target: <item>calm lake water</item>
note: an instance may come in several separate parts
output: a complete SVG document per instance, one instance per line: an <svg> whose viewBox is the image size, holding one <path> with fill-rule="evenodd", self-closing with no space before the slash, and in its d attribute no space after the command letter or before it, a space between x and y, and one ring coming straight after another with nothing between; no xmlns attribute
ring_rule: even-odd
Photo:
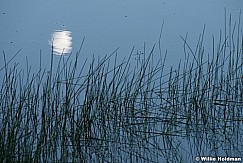
<svg viewBox="0 0 243 163"><path fill-rule="evenodd" d="M121 63L124 57L128 57L135 45L133 54L149 53L155 43L156 44L153 55L156 60L160 53L158 44L160 43L162 55L167 54L166 69L169 73L170 66L177 67L178 63L185 58L182 38L186 38L192 50L196 49L199 37L205 27L204 39L205 53L210 55L212 51L212 38L219 39L221 29L223 34L226 26L227 30L230 23L234 28L234 23L239 21L239 15L243 7L243 0L155 0L151 1L147 0L105 0L101 1L95 0L20 0L16 1L12 0L0 0L0 81L2 82L3 75L5 72L3 68L5 64L4 55L7 63L21 49L17 56L9 63L8 69L16 63L18 63L18 69L22 69L26 70L27 64L32 67L32 71L37 72L39 68L40 60L43 67L50 67L50 62L51 54L54 54L54 63L62 56L68 56L75 53L79 50L83 40L84 40L81 53L81 62L87 58L89 59L103 57L110 54L119 47L117 53L118 59ZM178 152L178 156L183 156L183 160L195 160L194 156L198 156L200 152L210 155L215 155L219 154L223 156L241 157L242 137L238 138L243 129L240 126L241 117L235 120L235 124L226 121L219 124L215 115L222 115L220 107L225 106L225 109L232 104L224 104L225 100L215 98L211 103L219 111L206 117L212 118L212 123L208 123L205 119L205 126L210 129L201 131L200 124L192 124L192 128L188 133L184 134L184 130L183 126L189 117L186 113L193 116L190 112L190 106L181 113L174 112L170 115L180 115L175 127L179 128L178 133L182 133L179 136L173 135L173 140L168 139L168 144L175 142L175 149L170 149L171 151ZM162 127L168 120L158 116L161 120L154 129L158 133L164 130ZM229 101L237 105L238 113L242 113L241 108L242 104L241 100ZM174 108L169 105L161 108L171 113L169 109ZM238 92L238 86L235 92L235 99L240 99ZM239 131L234 137L234 132L229 126L233 124L233 129ZM159 41L162 24L163 28L161 42ZM136 61L137 55L132 55L132 61ZM192 97L189 101L198 106ZM221 145L210 144L211 140ZM226 113L224 111L224 116L228 116L232 112ZM222 97L227 92L222 89ZM201 88L198 94L204 91L204 87ZM224 124L224 130L217 131L218 127L220 130ZM242 27L243 23L241 19L239 27ZM211 102L205 99L207 105ZM220 136L225 139L217 140ZM193 135L189 139L186 135ZM162 143L158 137L158 144ZM167 155L173 159L174 155ZM165 129L169 128L171 124L165 127ZM211 108L206 112L211 113ZM213 123L214 128L209 128ZM239 34L242 35L242 28ZM233 47L232 42L229 47ZM242 85L237 82L237 86ZM175 119L170 119L172 123ZM158 150L151 146L155 151ZM210 82L211 77L207 79ZM215 151L212 151L212 145ZM209 93L207 97L211 97ZM228 147L224 145L228 143ZM238 145L236 149L234 145ZM113 149L109 149L112 153ZM191 91L188 86L188 91ZM4 118L0 117L2 121ZM134 124L131 123L132 128ZM71 61L75 56L74 54ZM179 147L180 151L176 148Z"/></svg>
<svg viewBox="0 0 243 163"><path fill-rule="evenodd" d="M92 56L103 56L111 53L119 46L118 55L121 59L129 55L133 46L135 46L135 52L143 51L144 43L148 51L152 48L153 44L158 43L162 23L164 20L164 28L162 36L161 45L163 54L168 50L167 64L176 66L180 59L184 59L183 48L183 42L180 36L184 37L188 32L188 40L193 49L197 43L198 38L203 29L206 24L205 41L205 46L210 46L212 35L217 38L220 29L224 29L225 8L228 16L232 13L233 21L237 20L241 9L243 8L243 1L239 0L158 0L151 1L145 0L125 0L117 1L107 0L103 1L91 0L75 0L71 1L65 0L40 1L32 0L21 0L17 1L9 0L2 0L0 3L0 44L1 56L0 65L4 65L3 58L3 50L6 56L9 61L20 48L22 50L18 55L11 63L18 62L20 67L25 66L27 56L29 64L35 67L39 63L40 53L42 54L42 63L44 67L49 65L51 50L51 43L54 47L54 54L60 55L78 51L83 38L85 37L85 42L81 54L83 58L88 58Z"/></svg>

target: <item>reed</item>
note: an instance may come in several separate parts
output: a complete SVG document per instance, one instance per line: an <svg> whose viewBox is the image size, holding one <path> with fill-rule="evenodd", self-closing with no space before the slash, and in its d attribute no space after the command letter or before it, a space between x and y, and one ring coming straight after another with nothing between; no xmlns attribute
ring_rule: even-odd
<svg viewBox="0 0 243 163"><path fill-rule="evenodd" d="M71 61L69 57L60 57L56 67L53 60L54 54L51 54L50 69L46 70L40 66L38 73L31 73L31 67L27 65L26 70L19 70L17 64L11 67L3 54L5 65L0 71L3 77L1 84L0 97L0 162L160 162L180 162L195 161L195 156L222 156L241 157L243 152L242 136L243 106L243 64L243 37L240 21L232 26L231 16L229 22L229 28L225 28L225 34L221 30L218 40L212 36L212 52L205 55L205 50L203 44L205 27L199 38L195 50L190 46L187 37L181 37L184 44L185 61L179 63L177 68L171 68L169 72L165 72L165 58L162 57L155 63L152 56L157 55L155 44L149 52L144 46L143 57L139 58L137 64L133 64L132 59L135 52L133 47L128 58L118 63L117 58L117 50L102 59L93 58L89 65L86 61L82 66L79 62L81 50L76 53L75 60ZM161 56L161 46L158 51Z"/></svg>

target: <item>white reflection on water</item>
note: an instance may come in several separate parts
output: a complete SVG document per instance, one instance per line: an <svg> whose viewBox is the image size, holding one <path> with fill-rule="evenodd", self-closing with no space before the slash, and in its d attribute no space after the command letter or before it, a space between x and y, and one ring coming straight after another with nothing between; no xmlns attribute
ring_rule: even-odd
<svg viewBox="0 0 243 163"><path fill-rule="evenodd" d="M52 35L51 41L48 42L50 43L48 44L53 45L53 53L57 55L64 55L70 53L72 49L72 40L71 31L65 30L55 30Z"/></svg>

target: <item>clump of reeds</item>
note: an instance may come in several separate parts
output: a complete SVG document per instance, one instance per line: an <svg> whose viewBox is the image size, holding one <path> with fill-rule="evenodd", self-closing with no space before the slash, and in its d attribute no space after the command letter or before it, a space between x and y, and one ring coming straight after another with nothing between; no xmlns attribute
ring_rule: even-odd
<svg viewBox="0 0 243 163"><path fill-rule="evenodd" d="M194 156L228 156L237 157L242 155L243 144L242 140L243 102L243 45L240 21L238 27L234 26L233 30L229 29L229 35L221 33L217 45L213 36L212 52L205 57L203 43L204 30L200 36L195 51L190 47L186 37L182 37L184 44L185 62L179 64L177 68L171 68L170 72L164 72L165 61L164 57L154 63L152 58L155 53L155 45L148 53L144 47L144 57L139 59L138 64L134 66L131 60L135 49L130 52L129 58L118 63L117 58L117 50L100 60L93 58L90 64L79 65L80 51L76 53L75 62L70 61L68 57L60 57L58 64L54 66L52 53L51 64L49 71L42 68L36 73L32 74L29 65L26 71L18 70L16 64L11 68L6 60L5 65L0 71L3 76L0 93L0 162L160 162L184 162L190 160L194 161ZM88 71L84 70L88 65Z"/></svg>

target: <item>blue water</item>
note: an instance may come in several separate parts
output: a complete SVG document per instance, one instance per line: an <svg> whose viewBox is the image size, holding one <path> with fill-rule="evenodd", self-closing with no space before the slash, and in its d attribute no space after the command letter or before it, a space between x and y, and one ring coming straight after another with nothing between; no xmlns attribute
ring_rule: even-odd
<svg viewBox="0 0 243 163"><path fill-rule="evenodd" d="M29 62L33 65L39 64L40 52L42 55L42 63L44 67L49 65L51 50L50 42L55 31L62 30L70 32L71 44L69 48L74 53L79 50L83 38L85 37L85 42L82 51L82 58L94 56L103 56L110 53L119 46L118 55L121 59L129 54L133 46L135 46L135 51L143 51L145 44L148 51L152 48L153 44L158 43L161 26L163 21L165 22L161 41L162 53L164 54L166 50L168 51L167 64L176 66L180 59L184 59L183 48L183 42L179 36L185 36L188 32L188 40L192 47L195 47L198 38L203 29L203 27L206 23L206 30L205 37L210 41L205 41L206 46L211 44L211 39L212 35L218 35L220 29L224 28L224 13L226 8L227 14L231 13L233 18L237 20L240 10L243 6L243 1L239 0L230 1L224 0L181 0L156 0L152 1L144 0L127 0L117 1L107 0L103 1L91 0L75 0L71 1L65 0L54 0L50 1L44 0L40 1L30 0L21 0L17 1L9 0L2 0L0 3L0 48L1 56L0 65L4 65L2 54L4 50L8 61L21 48L21 52L13 61L25 66L27 56Z"/></svg>
<svg viewBox="0 0 243 163"><path fill-rule="evenodd" d="M156 64L156 59L160 55L159 46L163 55L167 53L166 64L169 70L171 65L176 67L180 61L184 59L183 44L181 37L185 38L187 35L187 40L193 50L195 50L198 39L205 25L205 33L204 37L205 53L210 55L212 51L212 36L214 36L217 40L221 29L223 34L225 30L225 22L228 31L230 13L232 28L239 18L240 10L243 9L243 0L155 0L151 1L147 0L105 0L101 1L95 0L43 0L39 1L35 0L0 0L0 80L2 83L2 74L4 74L4 53L7 63L21 48L21 50L9 64L9 68L15 63L19 63L18 68L26 70L27 66L31 66L31 70L35 72L41 67L50 67L50 63L51 55L54 54L54 62L58 62L60 56L64 55L65 57L72 54L75 59L75 53L79 50L84 38L84 42L81 52L81 62L84 62L87 57L90 61L92 57L96 58L111 54L117 47L118 62L129 55L134 45L133 57L133 61L137 62L138 54L149 54L154 44L156 44L153 55ZM190 149L190 144L182 144L190 140L179 137L174 144ZM206 146L208 142L192 142L198 139L191 139L192 143L201 143L201 147L205 146L205 151L200 151L212 156L214 151L210 151ZM183 158L193 159L186 149ZM195 137L203 138L203 132L195 132ZM160 33L163 22L164 24L162 33L161 42L159 42ZM230 141L239 143L238 139ZM196 156L197 149L193 149ZM220 153L223 157L225 153ZM236 157L233 153L229 154Z"/></svg>

